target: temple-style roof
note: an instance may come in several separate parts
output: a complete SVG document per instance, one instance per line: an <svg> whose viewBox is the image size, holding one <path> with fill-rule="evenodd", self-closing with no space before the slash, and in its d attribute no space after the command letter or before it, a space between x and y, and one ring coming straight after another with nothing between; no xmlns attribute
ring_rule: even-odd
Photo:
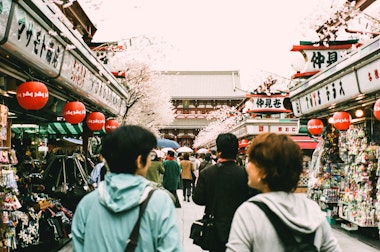
<svg viewBox="0 0 380 252"><path fill-rule="evenodd" d="M239 71L167 71L161 73L162 77L161 83L162 82L170 87L169 93L173 100L178 99L195 99L200 100L211 99L215 100L236 99L245 98L246 92L241 89Z"/></svg>

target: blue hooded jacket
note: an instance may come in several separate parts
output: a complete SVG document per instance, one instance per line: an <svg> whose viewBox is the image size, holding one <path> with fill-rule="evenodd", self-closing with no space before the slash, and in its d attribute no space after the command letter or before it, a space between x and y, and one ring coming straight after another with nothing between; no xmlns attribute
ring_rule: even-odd
<svg viewBox="0 0 380 252"><path fill-rule="evenodd" d="M126 244L130 234L137 220L139 212L139 205L144 199L144 193L150 182L143 177L138 175L107 173L104 181L100 183L99 188L90 193L83 198L78 205L74 214L72 226L72 235L74 251L79 252L86 251L104 251L121 252L125 250ZM146 208L141 220L139 241L137 246L136 251L182 251L180 236L174 205L167 193L161 190L156 190L153 194Z"/></svg>

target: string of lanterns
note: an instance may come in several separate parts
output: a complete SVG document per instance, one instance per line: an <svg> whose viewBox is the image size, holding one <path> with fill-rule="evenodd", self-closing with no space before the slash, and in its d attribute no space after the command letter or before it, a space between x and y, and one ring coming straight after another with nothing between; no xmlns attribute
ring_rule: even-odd
<svg viewBox="0 0 380 252"><path fill-rule="evenodd" d="M48 89L44 83L36 81L28 81L20 85L17 90L16 95L17 100L20 106L26 110L40 110L47 104L49 96ZM105 115L100 112L92 112L87 115L86 123L89 129L93 131L97 131L105 127L106 133L109 133L121 125L115 119L111 119L105 120ZM82 102L76 101L67 102L63 107L62 112L65 121L71 124L77 124L82 122L86 117L86 110L85 106Z"/></svg>

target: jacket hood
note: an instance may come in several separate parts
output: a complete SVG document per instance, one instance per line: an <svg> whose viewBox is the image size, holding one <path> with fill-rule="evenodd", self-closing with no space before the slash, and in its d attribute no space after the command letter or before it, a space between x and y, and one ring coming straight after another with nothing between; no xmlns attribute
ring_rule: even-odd
<svg viewBox="0 0 380 252"><path fill-rule="evenodd" d="M249 201L261 201L267 205L271 210L283 220L285 224L295 231L301 233L310 233L316 230L320 225L322 221L326 221L325 214L321 210L317 203L307 198L306 194L297 193L275 192L269 192L256 195Z"/></svg>
<svg viewBox="0 0 380 252"><path fill-rule="evenodd" d="M105 180L100 183L98 190L100 197L100 203L110 210L116 213L120 212L134 208L139 205L140 202L145 189L149 184L149 181L143 177L138 175L126 174L121 174L109 173L105 175Z"/></svg>

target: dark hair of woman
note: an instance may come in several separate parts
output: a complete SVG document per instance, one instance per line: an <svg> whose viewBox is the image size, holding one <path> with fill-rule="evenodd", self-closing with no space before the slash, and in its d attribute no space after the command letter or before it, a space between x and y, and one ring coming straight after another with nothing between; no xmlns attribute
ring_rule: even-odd
<svg viewBox="0 0 380 252"><path fill-rule="evenodd" d="M125 173L134 174L137 168L136 160L141 154L141 164L146 165L147 158L151 151L157 144L157 140L153 133L143 127L135 125L128 125L126 126L121 126L104 136L102 140L102 148L101 152L107 163L111 172L116 173Z"/></svg>
<svg viewBox="0 0 380 252"><path fill-rule="evenodd" d="M183 160L189 160L189 153L184 153L183 156Z"/></svg>
<svg viewBox="0 0 380 252"><path fill-rule="evenodd" d="M300 176L303 169L303 155L299 145L286 135L282 134L268 133L257 135L248 149L248 155L249 161L255 164L265 175L262 179L268 186L271 191L278 191L293 192L297 187Z"/></svg>

